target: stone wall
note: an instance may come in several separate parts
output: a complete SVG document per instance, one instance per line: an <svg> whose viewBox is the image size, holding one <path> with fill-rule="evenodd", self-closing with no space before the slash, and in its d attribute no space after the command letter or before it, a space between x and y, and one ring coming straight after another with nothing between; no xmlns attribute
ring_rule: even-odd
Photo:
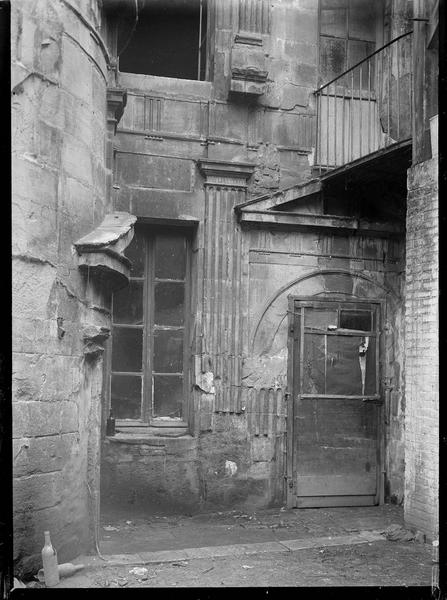
<svg viewBox="0 0 447 600"><path fill-rule="evenodd" d="M11 49L12 54L13 218L12 230L13 284L13 363L14 557L18 574L34 571L41 567L40 551L43 544L43 531L49 529L61 563L91 546L98 483L99 426L102 382L101 361L84 356L83 328L88 325L108 325L109 318L102 292L80 275L72 244L98 224L107 210L105 157L107 53L100 37L96 0L18 0L12 4Z"/></svg>
<svg viewBox="0 0 447 600"><path fill-rule="evenodd" d="M390 395L386 400L386 496L400 503L403 496L403 408L401 379L402 365L402 243L397 241L286 231L243 231L237 221L232 207L246 200L309 179L315 138L315 110L313 93L318 82L318 3L311 0L259 2L259 31L250 23L241 24L238 0L217 0L212 6L215 35L211 36L212 76L210 81L195 81L118 72L117 83L128 91L128 101L117 132L114 180L115 209L133 212L140 220L159 224L171 222L194 225L193 254L193 332L193 382L188 419L191 433L198 438L195 459L190 452L191 470L196 459L198 478L185 481L184 489L190 489L191 502L198 505L265 505L284 502L285 449L284 445L287 351L283 328L276 341L281 342L268 351L252 347L254 328L267 298L309 271L341 269L353 273L347 278L360 296L386 298L385 359ZM117 486L128 492L124 454L130 456L130 445L104 443L104 498ZM232 89L235 65L241 73L248 64L258 73L268 72L260 95L248 97ZM162 471L147 470L144 488L157 488L166 500L174 499L179 480L170 491L161 481L163 472L168 476L174 466L168 454ZM318 276L305 288L310 295L322 290ZM355 276L365 271L374 283L367 284ZM286 303L274 315L280 322L286 314ZM247 186L241 171L248 162L254 173L246 172ZM143 460L137 457L139 476L144 477ZM297 210L315 212L315 207L299 206ZM209 375L212 379L209 390L202 380ZM274 332L278 322L266 325ZM304 293L298 284L296 293Z"/></svg>
<svg viewBox="0 0 447 600"><path fill-rule="evenodd" d="M411 167L408 172L406 294L405 311L405 377L406 399L405 438L405 518L408 525L424 532L431 538L438 536L439 420L439 376L438 305L439 300L438 267L438 165L436 157Z"/></svg>
<svg viewBox="0 0 447 600"><path fill-rule="evenodd" d="M142 506L146 511L151 510L169 509L195 511L201 504L197 449L198 439L188 435L177 437L158 435L148 439L147 433L132 440L124 434L117 433L114 437L106 439L103 448L103 456L101 472L101 486L104 492L101 505L104 511L111 507L127 510Z"/></svg>
<svg viewBox="0 0 447 600"><path fill-rule="evenodd" d="M384 413L383 417L384 439L385 498L399 503L403 498L403 476L404 448L403 431L404 409L402 372L403 368L403 338L402 334L403 316L403 246L402 241L358 235L354 236L337 234L283 231L253 230L250 235L249 248L249 286L246 358L244 359L243 382L250 411L261 424L267 419L270 435L276 436L279 445L273 459L280 462L281 456L280 450L284 450L284 437L278 434L284 430L283 417L285 410L283 395L287 388L287 344L288 332L287 315L289 295L321 297L323 293L352 295L365 299L385 300L382 327L382 364L381 379L390 389L389 395L384 391ZM272 410L271 402L264 400L275 389L279 405Z"/></svg>

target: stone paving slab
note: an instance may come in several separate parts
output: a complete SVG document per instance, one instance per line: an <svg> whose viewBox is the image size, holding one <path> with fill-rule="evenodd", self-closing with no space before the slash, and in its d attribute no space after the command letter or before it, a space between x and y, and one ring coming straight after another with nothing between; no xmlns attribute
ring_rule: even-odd
<svg viewBox="0 0 447 600"><path fill-rule="evenodd" d="M385 541L385 537L376 531L363 531L358 534L342 536L322 537L317 537L248 544L238 544L169 550L132 554L112 555L104 556L106 562L97 556L78 557L75 563L81 563L89 567L96 567L100 565L114 566L127 565L142 565L166 563L204 558L212 558L238 556L277 552L282 553L321 547L351 545L368 543L380 541Z"/></svg>

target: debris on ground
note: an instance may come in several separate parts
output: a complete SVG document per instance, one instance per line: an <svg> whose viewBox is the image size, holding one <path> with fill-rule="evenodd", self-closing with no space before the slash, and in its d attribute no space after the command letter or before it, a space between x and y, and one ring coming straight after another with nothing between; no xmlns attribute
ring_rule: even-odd
<svg viewBox="0 0 447 600"><path fill-rule="evenodd" d="M184 567L188 566L188 562L186 561L177 561L179 562L174 562L173 561L172 566L179 566Z"/></svg>
<svg viewBox="0 0 447 600"><path fill-rule="evenodd" d="M290 525L286 523L282 520L280 520L279 523L274 524L270 526L272 530L273 529L284 528L290 527Z"/></svg>
<svg viewBox="0 0 447 600"><path fill-rule="evenodd" d="M205 574L209 572L215 568L216 567L212 566L204 571L202 571L202 574Z"/></svg>
<svg viewBox="0 0 447 600"><path fill-rule="evenodd" d="M245 569L252 569L255 567L247 565L242 565L242 568Z"/></svg>
<svg viewBox="0 0 447 600"><path fill-rule="evenodd" d="M43 583L39 581L32 581L26 584L27 589L28 588L35 589L40 589L45 587L44 583Z"/></svg>
<svg viewBox="0 0 447 600"><path fill-rule="evenodd" d="M72 563L63 563L58 566L58 572L60 578L69 577L73 575L86 567L82 564L76 565ZM42 583L45 581L43 568L38 571L37 576L38 581Z"/></svg>
<svg viewBox="0 0 447 600"><path fill-rule="evenodd" d="M385 535L388 541L411 541L415 539L415 534L411 531L398 524L391 524L384 532Z"/></svg>
<svg viewBox="0 0 447 600"><path fill-rule="evenodd" d="M109 525L106 525L108 526L103 526L103 529L106 531L119 531L119 529L120 528Z"/></svg>
<svg viewBox="0 0 447 600"><path fill-rule="evenodd" d="M129 571L129 573L134 575L137 577L142 578L146 577L147 578L148 573L148 569L144 567L135 567Z"/></svg>

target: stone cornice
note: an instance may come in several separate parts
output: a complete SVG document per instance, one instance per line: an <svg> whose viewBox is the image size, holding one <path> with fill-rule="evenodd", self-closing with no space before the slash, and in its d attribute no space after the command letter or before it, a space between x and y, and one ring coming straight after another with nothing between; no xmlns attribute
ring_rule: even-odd
<svg viewBox="0 0 447 600"><path fill-rule="evenodd" d="M246 188L247 182L254 170L254 165L250 163L235 162L207 159L202 159L198 161L199 168L205 179L205 185Z"/></svg>
<svg viewBox="0 0 447 600"><path fill-rule="evenodd" d="M122 253L133 239L133 232L136 216L123 212L116 212L107 215L99 226L92 231L75 242L74 246L78 254L78 265L81 270L88 272L94 277L101 281L110 289L118 289L127 283L130 275L131 261Z"/></svg>
<svg viewBox="0 0 447 600"><path fill-rule="evenodd" d="M115 130L123 114L127 101L127 91L122 88L110 88L110 86L107 90L107 119L109 123L113 123Z"/></svg>

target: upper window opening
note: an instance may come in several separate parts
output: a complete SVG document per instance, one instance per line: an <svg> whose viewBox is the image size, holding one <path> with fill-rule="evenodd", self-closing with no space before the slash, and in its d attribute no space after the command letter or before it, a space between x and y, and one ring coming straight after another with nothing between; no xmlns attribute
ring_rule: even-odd
<svg viewBox="0 0 447 600"><path fill-rule="evenodd" d="M320 73L321 83L325 83L333 79L374 52L376 45L376 36L378 19L381 3L368 0L320 0Z"/></svg>
<svg viewBox="0 0 447 600"><path fill-rule="evenodd" d="M138 19L135 19L136 10L118 25L118 40L119 70L123 72L196 80L204 80L206 72L207 18L206 0L138 0Z"/></svg>

